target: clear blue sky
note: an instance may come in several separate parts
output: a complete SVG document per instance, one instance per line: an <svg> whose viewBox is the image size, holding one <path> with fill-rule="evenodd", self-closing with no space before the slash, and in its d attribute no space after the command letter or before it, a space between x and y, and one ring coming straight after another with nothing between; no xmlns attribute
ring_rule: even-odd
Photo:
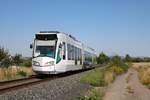
<svg viewBox="0 0 150 100"><path fill-rule="evenodd" d="M0 45L8 49L11 54L21 53L25 56L31 56L32 51L29 49L29 45L32 41L34 37L34 34L40 31L45 30L56 30L68 33L70 33L81 41L92 47L96 49L97 53L102 51L110 55L118 54L121 55L129 54L133 56L150 56L150 0L0 0Z"/></svg>

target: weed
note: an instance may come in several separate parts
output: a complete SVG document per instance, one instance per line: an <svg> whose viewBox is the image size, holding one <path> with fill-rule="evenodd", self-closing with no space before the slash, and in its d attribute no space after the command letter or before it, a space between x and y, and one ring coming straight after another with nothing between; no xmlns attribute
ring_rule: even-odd
<svg viewBox="0 0 150 100"><path fill-rule="evenodd" d="M112 70L108 70L104 72L106 73L105 74L104 79L107 84L108 84L112 83L115 79L115 75L113 71Z"/></svg>
<svg viewBox="0 0 150 100"><path fill-rule="evenodd" d="M85 75L80 79L81 83L84 83L89 84L93 86L99 87L103 87L113 82L116 76L126 72L126 70L127 72L130 64L124 62L121 58L122 57L116 56L114 56L111 60L108 66L109 67L104 68L106 69L101 69L97 68L94 70ZM100 92L97 93L97 92L92 91L93 94L89 96L87 96L79 97L78 100L101 100L102 96ZM128 92L134 92L130 90L132 89L128 89L131 91ZM99 96L100 94L100 98Z"/></svg>
<svg viewBox="0 0 150 100"><path fill-rule="evenodd" d="M82 96L77 98L77 100L102 100L102 98L104 95L104 91L100 88L94 88L89 94L88 96Z"/></svg>
<svg viewBox="0 0 150 100"><path fill-rule="evenodd" d="M120 74L124 73L124 71L121 67L113 66L109 68L111 69L109 70L112 70L116 75L120 75Z"/></svg>
<svg viewBox="0 0 150 100"><path fill-rule="evenodd" d="M17 74L21 76L25 76L23 77L27 76L27 73L23 71L19 71Z"/></svg>
<svg viewBox="0 0 150 100"><path fill-rule="evenodd" d="M150 89L150 84L145 85Z"/></svg>
<svg viewBox="0 0 150 100"><path fill-rule="evenodd" d="M134 93L134 91L129 84L126 88L128 93Z"/></svg>
<svg viewBox="0 0 150 100"><path fill-rule="evenodd" d="M19 67L14 66L7 68L0 68L0 81L11 80L23 77L29 76L34 74L32 70L32 68L23 67Z"/></svg>
<svg viewBox="0 0 150 100"><path fill-rule="evenodd" d="M128 74L128 76L126 78L126 83L129 83L130 79L133 74L134 73L132 73Z"/></svg>
<svg viewBox="0 0 150 100"><path fill-rule="evenodd" d="M29 60L24 60L23 62L23 66L27 67L31 67L32 66L32 62L29 58Z"/></svg>
<svg viewBox="0 0 150 100"><path fill-rule="evenodd" d="M98 68L94 70L82 77L80 81L82 82L80 83L84 83L89 84L93 86L105 86L106 84L104 80L104 70L98 69Z"/></svg>

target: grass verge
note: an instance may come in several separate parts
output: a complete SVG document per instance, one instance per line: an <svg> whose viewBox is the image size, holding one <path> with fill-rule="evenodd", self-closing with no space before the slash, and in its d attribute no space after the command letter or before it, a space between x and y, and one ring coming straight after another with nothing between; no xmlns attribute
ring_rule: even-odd
<svg viewBox="0 0 150 100"><path fill-rule="evenodd" d="M95 89L91 90L91 94L90 94L86 96L82 96L77 99L80 100L102 100L103 94L104 96L104 91L102 89L107 86L107 85L111 83L115 80L116 76L120 75L128 71L129 65L125 63L120 64L122 65L111 63L107 66L109 67L105 67L104 69L98 68L95 69L90 72L82 77L81 77L80 81L82 82L80 83L92 85L94 88ZM97 90L97 88L100 88L100 90L96 91L95 90ZM93 92L94 90L95 92Z"/></svg>
<svg viewBox="0 0 150 100"><path fill-rule="evenodd" d="M98 87L96 88L95 88L88 92L88 94L84 96L76 98L79 100L102 100L103 95L104 97L104 92L102 88Z"/></svg>
<svg viewBox="0 0 150 100"><path fill-rule="evenodd" d="M100 69L98 68L91 71L91 72L85 75L80 79L81 83L90 84L90 85L98 87L99 86L105 86L106 84L104 80L104 69Z"/></svg>
<svg viewBox="0 0 150 100"><path fill-rule="evenodd" d="M21 78L27 77L34 74L31 67L30 68L28 67L10 67L8 68L0 68L0 81L4 81L16 79Z"/></svg>

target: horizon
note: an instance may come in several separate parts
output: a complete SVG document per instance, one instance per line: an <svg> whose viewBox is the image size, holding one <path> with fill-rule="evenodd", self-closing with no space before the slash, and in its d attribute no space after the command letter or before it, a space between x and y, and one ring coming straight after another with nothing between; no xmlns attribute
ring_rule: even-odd
<svg viewBox="0 0 150 100"><path fill-rule="evenodd" d="M150 28L149 30L150 24L150 18L149 20L150 14L150 1L144 0L134 0L132 1L128 0L124 1L114 0L105 1L91 0L88 1L84 0L82 1L78 0L74 1L66 0L61 1L57 0L56 1L48 0L38 0L40 1L33 0L29 1L19 0L9 1L5 0L1 0L0 3L0 33L1 37L0 38L0 46L8 50L11 55L18 53L23 55L23 56L27 57L32 55L32 50L30 50L30 44L32 43L35 34L41 31L58 31L70 34L75 37L80 41L90 47L95 49L97 54L103 52L109 56L116 55L124 56L128 54L133 57L150 57Z"/></svg>

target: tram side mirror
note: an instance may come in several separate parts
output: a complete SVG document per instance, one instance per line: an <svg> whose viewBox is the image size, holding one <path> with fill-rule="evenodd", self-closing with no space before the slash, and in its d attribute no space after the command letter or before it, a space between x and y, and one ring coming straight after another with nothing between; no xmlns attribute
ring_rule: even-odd
<svg viewBox="0 0 150 100"><path fill-rule="evenodd" d="M33 47L32 43L31 45L30 43L30 49L34 48Z"/></svg>

